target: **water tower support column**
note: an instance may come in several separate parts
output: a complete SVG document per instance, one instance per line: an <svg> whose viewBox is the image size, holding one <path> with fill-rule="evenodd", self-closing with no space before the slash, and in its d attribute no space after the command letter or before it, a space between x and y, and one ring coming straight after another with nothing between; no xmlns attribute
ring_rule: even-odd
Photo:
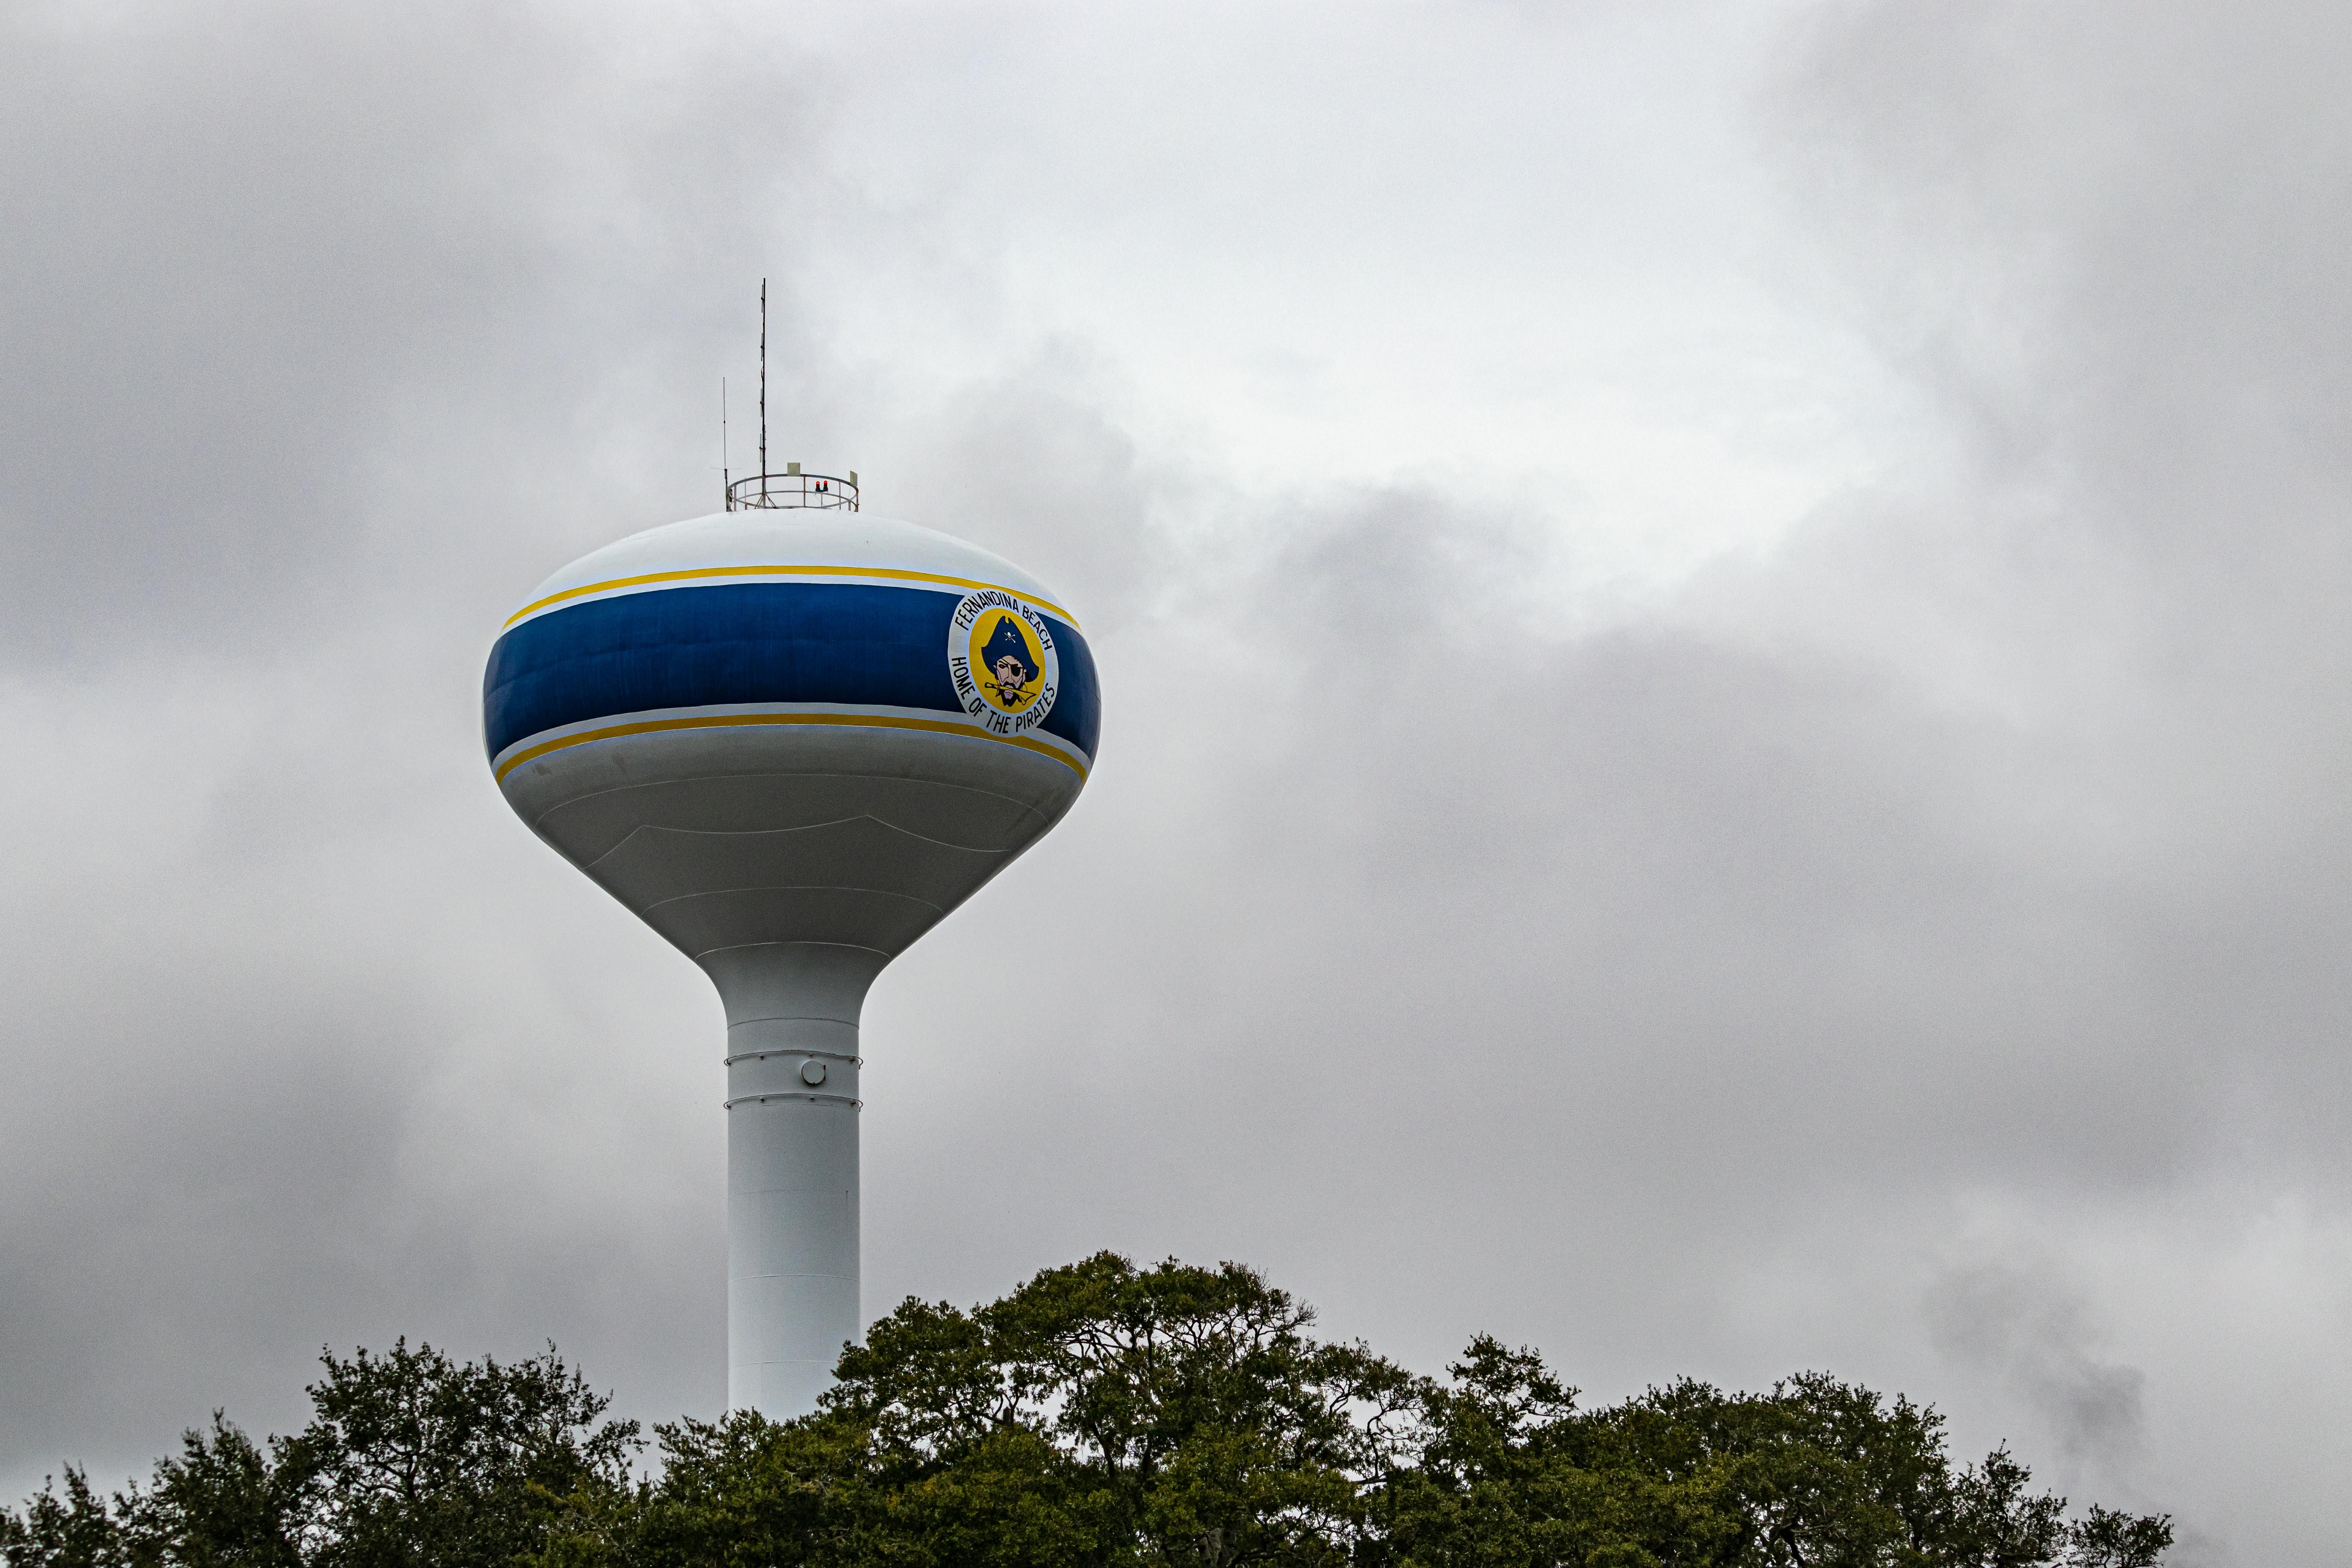
<svg viewBox="0 0 2352 1568"><path fill-rule="evenodd" d="M858 1021L864 994L887 957L866 948L819 943L766 943L707 952L698 961L717 984L728 1012L729 1405L781 1419L807 1413L830 1379L843 1345L860 1334Z"/></svg>

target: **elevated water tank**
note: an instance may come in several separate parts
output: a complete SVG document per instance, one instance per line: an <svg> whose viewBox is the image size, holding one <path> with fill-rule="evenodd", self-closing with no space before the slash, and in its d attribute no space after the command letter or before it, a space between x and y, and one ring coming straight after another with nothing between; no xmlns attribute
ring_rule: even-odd
<svg viewBox="0 0 2352 1568"><path fill-rule="evenodd" d="M717 985L727 1016L730 1404L782 1417L808 1410L860 1325L858 1141L861 1002L880 970L1049 829L1075 802L1095 761L1100 712L1095 663L1075 617L1053 592L1010 563L941 532L868 515L794 471L805 505L767 500L637 534L582 557L541 584L498 636L484 679L484 740L500 791L530 828L700 966Z"/></svg>

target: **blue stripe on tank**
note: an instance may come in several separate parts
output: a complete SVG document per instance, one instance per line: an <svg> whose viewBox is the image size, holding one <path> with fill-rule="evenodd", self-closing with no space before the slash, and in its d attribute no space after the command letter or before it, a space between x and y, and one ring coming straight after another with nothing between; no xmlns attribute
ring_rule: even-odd
<svg viewBox="0 0 2352 1568"><path fill-rule="evenodd" d="M493 759L516 742L552 728L625 713L717 705L793 702L922 709L961 714L946 664L949 621L961 596L926 589L798 582L690 585L630 594L569 605L522 623L501 636L491 651L484 682L484 739ZM1089 649L1078 629L1047 615L1061 666L1055 704L1039 728L1075 745L1091 761L1099 732L1099 684Z"/></svg>

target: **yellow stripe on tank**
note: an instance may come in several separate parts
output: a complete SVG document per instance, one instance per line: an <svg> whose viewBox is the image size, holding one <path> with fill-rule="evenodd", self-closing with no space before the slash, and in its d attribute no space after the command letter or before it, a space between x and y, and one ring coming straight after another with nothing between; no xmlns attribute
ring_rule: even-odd
<svg viewBox="0 0 2352 1568"><path fill-rule="evenodd" d="M1018 746L1046 755L1072 768L1085 782L1088 770L1061 750L1026 736L999 736L968 725L894 716L813 713L749 713L726 715L693 716L630 722L561 737L520 751L498 766L494 776L500 784L509 772L528 762L574 745L613 738L675 730L783 724L812 724L898 728L988 740Z"/></svg>
<svg viewBox="0 0 2352 1568"><path fill-rule="evenodd" d="M524 606L505 622L502 630L541 609L569 600L610 590L659 584L738 576L795 575L875 577L929 583L965 589L992 589L1034 604L1076 627L1075 617L1055 604L995 584L905 569L826 565L744 565L687 569L618 578L557 592Z"/></svg>

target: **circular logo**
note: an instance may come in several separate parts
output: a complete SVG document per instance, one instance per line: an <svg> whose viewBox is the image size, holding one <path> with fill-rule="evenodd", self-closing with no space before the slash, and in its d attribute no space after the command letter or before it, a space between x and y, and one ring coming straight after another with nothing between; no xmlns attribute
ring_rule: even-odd
<svg viewBox="0 0 2352 1568"><path fill-rule="evenodd" d="M950 618L946 656L957 696L967 714L995 735L1018 735L1036 727L1052 709L1058 689L1058 652L1042 613L1013 595L998 589L982 589L962 597Z"/></svg>

